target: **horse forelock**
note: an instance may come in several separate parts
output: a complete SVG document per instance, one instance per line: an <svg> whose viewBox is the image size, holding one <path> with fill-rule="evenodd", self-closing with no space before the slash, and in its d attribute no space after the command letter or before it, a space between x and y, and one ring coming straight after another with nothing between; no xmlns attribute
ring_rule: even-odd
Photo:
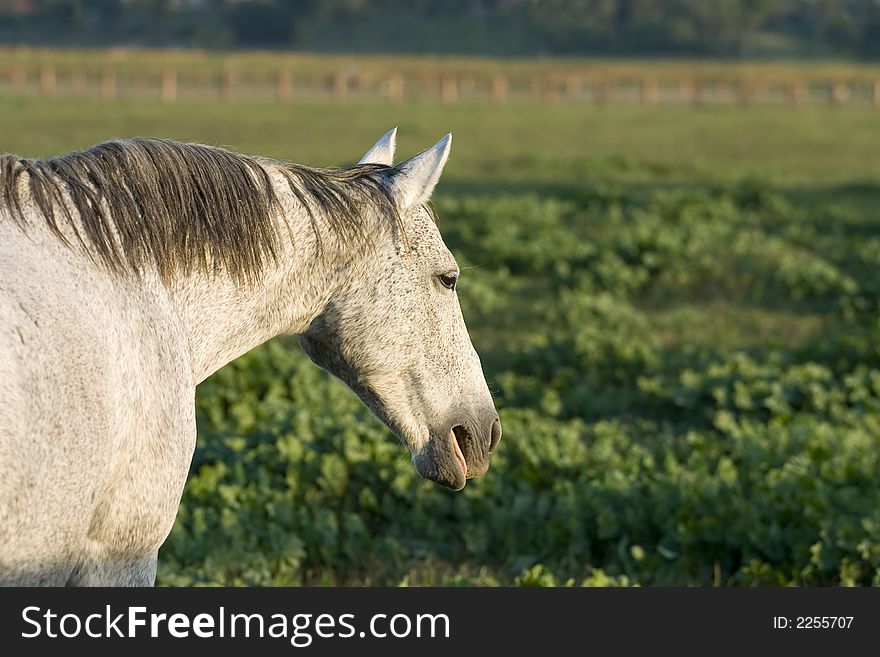
<svg viewBox="0 0 880 657"><path fill-rule="evenodd" d="M159 139L137 138L104 142L85 151L36 161L9 155L0 156L0 201L17 225L26 232L33 222L24 197L25 192L50 231L67 244L69 234L114 273L140 273L151 264L166 283L177 273L224 271L239 281L257 280L267 263L277 258L280 235L275 217L282 207L271 174L277 171L307 215L320 245L318 219L344 242L369 241L368 224L362 220L369 207L390 220L395 233L403 235L401 219L382 179L386 167L370 164L340 169L320 169L245 155L210 146Z"/></svg>

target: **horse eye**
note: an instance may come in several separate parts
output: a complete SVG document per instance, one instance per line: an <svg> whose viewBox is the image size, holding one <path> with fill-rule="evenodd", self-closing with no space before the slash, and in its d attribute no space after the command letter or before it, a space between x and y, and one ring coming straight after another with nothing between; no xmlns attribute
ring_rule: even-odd
<svg viewBox="0 0 880 657"><path fill-rule="evenodd" d="M454 289L458 278L458 274L445 274L439 276L439 280L443 286L449 289Z"/></svg>

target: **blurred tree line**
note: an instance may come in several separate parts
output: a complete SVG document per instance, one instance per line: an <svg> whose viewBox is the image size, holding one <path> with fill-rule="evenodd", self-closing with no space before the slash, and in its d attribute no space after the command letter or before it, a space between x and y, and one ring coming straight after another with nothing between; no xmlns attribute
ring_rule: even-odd
<svg viewBox="0 0 880 657"><path fill-rule="evenodd" d="M56 45L130 45L223 48L261 48L345 52L391 52L508 55L651 55L741 57L838 57L873 58L880 56L880 0L21 0L0 0L0 42Z"/></svg>

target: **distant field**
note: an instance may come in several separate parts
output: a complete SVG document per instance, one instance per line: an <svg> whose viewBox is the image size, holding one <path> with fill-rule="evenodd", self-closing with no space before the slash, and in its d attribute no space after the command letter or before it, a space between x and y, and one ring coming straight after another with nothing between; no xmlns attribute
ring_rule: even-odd
<svg viewBox="0 0 880 657"><path fill-rule="evenodd" d="M461 302L501 413L505 435L489 473L455 496L418 479L401 448L342 385L316 370L289 340L276 340L223 369L198 389L200 441L178 522L160 556L159 581L166 584L428 584L751 585L880 584L880 323L880 112L866 108L486 107L176 104L0 96L0 149L30 156L58 154L118 136L149 135L201 141L315 165L348 165L394 124L400 128L399 154L405 158L453 130L453 156L435 196L443 233L462 265ZM166 55L204 65L195 54ZM549 65L514 61L510 67Z"/></svg>
<svg viewBox="0 0 880 657"><path fill-rule="evenodd" d="M192 104L166 105L156 102L81 100L0 96L0 123L3 127L0 149L29 156L44 156L81 148L112 137L147 135L202 141L254 153L317 165L342 165L355 161L372 140L393 126L400 126L400 154L412 154L452 130L455 140L453 157L442 185L556 185L576 188L603 180L635 182L701 182L759 174L776 183L823 185L880 181L880 145L877 129L880 113L869 108L730 108L543 106L489 107L257 105Z"/></svg>

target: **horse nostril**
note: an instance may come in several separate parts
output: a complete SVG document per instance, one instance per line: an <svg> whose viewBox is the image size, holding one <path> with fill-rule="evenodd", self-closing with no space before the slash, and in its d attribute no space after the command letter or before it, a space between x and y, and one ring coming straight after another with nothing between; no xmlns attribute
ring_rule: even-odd
<svg viewBox="0 0 880 657"><path fill-rule="evenodd" d="M490 455L494 451L500 440L502 435L502 431L500 422L499 418L496 417L492 424L491 431L491 438L489 447L489 451Z"/></svg>

